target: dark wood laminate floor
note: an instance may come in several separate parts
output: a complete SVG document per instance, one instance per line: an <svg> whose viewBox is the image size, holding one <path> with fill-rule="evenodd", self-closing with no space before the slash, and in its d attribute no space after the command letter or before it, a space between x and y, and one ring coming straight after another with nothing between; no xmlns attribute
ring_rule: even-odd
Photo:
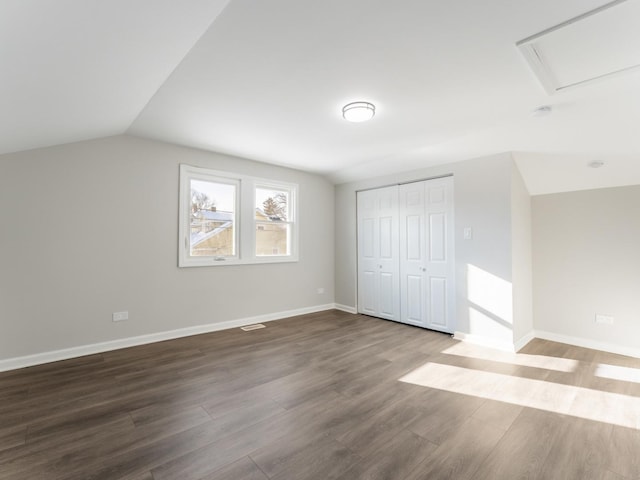
<svg viewBox="0 0 640 480"><path fill-rule="evenodd" d="M448 336L382 320L332 311L268 323L265 329L248 332L230 330L122 350L0 374L0 479L260 480L349 479L411 480L426 479L640 479L640 360L538 340L531 342L520 354L508 354L458 342Z"/></svg>

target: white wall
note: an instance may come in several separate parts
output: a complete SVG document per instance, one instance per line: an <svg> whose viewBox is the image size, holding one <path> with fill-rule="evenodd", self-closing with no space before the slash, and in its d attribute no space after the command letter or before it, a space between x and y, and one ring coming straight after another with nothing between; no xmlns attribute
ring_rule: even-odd
<svg viewBox="0 0 640 480"><path fill-rule="evenodd" d="M526 342L527 337L533 332L533 307L532 274L532 224L531 199L517 165L512 171L511 223L512 231L512 266L513 292L514 344L518 345L522 341Z"/></svg>
<svg viewBox="0 0 640 480"><path fill-rule="evenodd" d="M355 203L357 190L421 179L446 174L454 174L455 208L455 227L457 311L457 330L503 346L513 344L511 281L512 277L512 254L511 247L512 225L511 196L512 170L515 166L510 153L377 178L365 181L336 185L336 303L351 307L356 307L357 288L356 215ZM473 276L481 288L497 286L499 293L474 290L472 300L468 287L469 269L473 269ZM473 228L473 240L463 240L463 229L468 226Z"/></svg>
<svg viewBox="0 0 640 480"><path fill-rule="evenodd" d="M537 196L533 197L533 254L534 328L545 337L623 353L640 355L640 185ZM614 325L595 324L594 317L597 313L615 316Z"/></svg>
<svg viewBox="0 0 640 480"><path fill-rule="evenodd" d="M318 176L232 157L124 136L109 138L0 156L0 360L4 359L164 331L332 303L334 299L334 187ZM298 183L300 208L300 262L280 264L189 268L177 268L179 163L182 163ZM111 312L129 310L130 321L112 323ZM317 287L325 287L325 295L316 294Z"/></svg>

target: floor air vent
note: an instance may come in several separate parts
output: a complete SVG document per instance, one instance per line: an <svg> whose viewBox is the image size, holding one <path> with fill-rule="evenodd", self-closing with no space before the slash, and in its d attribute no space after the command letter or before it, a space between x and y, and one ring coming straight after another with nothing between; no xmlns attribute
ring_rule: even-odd
<svg viewBox="0 0 640 480"><path fill-rule="evenodd" d="M240 328L244 331L248 331L265 328L265 325L261 324L256 324L252 325L248 325Z"/></svg>

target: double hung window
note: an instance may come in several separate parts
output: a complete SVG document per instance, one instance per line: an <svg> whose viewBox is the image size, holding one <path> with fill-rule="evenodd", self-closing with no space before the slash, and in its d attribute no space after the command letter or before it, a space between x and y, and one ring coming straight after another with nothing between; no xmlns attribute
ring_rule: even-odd
<svg viewBox="0 0 640 480"><path fill-rule="evenodd" d="M264 263L298 261L297 185L185 165L180 165L179 267L195 266Z"/></svg>

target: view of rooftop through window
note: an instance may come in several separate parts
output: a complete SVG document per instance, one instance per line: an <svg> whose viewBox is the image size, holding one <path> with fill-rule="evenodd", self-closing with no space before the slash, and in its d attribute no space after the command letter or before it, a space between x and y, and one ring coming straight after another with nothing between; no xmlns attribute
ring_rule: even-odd
<svg viewBox="0 0 640 480"><path fill-rule="evenodd" d="M233 256L235 252L235 213L236 185L208 181L191 179L191 203L190 240L191 256Z"/></svg>
<svg viewBox="0 0 640 480"><path fill-rule="evenodd" d="M288 221L290 218L290 193L288 190L257 187L255 190L255 196L256 202L255 209L256 231L256 255L261 256L290 255L290 247L291 227Z"/></svg>

